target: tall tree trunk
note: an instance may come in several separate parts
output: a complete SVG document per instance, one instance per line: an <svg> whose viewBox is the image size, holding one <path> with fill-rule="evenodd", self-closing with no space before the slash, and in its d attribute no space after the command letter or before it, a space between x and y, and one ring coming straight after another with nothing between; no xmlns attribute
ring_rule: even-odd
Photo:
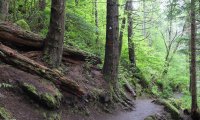
<svg viewBox="0 0 200 120"><path fill-rule="evenodd" d="M37 31L39 31L44 28L44 23L45 15L44 11L46 6L46 0L39 0L39 9L41 12L39 17L38 15L38 26Z"/></svg>
<svg viewBox="0 0 200 120"><path fill-rule="evenodd" d="M94 9L95 19L96 33L95 32L96 36L96 44L100 43L99 42L99 27L98 14L98 5L97 4L98 0L94 0Z"/></svg>
<svg viewBox="0 0 200 120"><path fill-rule="evenodd" d="M107 18L106 35L106 39L105 56L103 70L104 77L107 82L108 82L110 86L111 92L116 92L114 93L118 92L118 73L119 55L119 44L118 40L119 30L119 24L118 17L119 13L118 8L118 0L107 0ZM112 93L110 95L111 99L112 97Z"/></svg>
<svg viewBox="0 0 200 120"><path fill-rule="evenodd" d="M123 39L124 31L126 24L126 15L125 17L126 14L128 1L126 1L126 4L124 10L124 14L121 25L119 37L119 57L120 59L122 49Z"/></svg>
<svg viewBox="0 0 200 120"><path fill-rule="evenodd" d="M132 40L133 34L133 16L132 18L133 6L132 1L128 1L128 9L127 7L128 11L128 43L129 57L130 62L132 67L135 67L136 66L135 55L135 51L134 44Z"/></svg>
<svg viewBox="0 0 200 120"><path fill-rule="evenodd" d="M44 58L47 63L52 67L54 68L58 68L60 66L62 58L63 50L64 35L65 27L65 0L52 0L51 11L51 15L50 22L49 31L45 40Z"/></svg>
<svg viewBox="0 0 200 120"><path fill-rule="evenodd" d="M142 27L144 28L142 28L143 36L146 37L146 5L145 0L143 0L143 23Z"/></svg>
<svg viewBox="0 0 200 120"><path fill-rule="evenodd" d="M9 4L9 0L0 0L0 20L1 20L5 21L8 15Z"/></svg>
<svg viewBox="0 0 200 120"><path fill-rule="evenodd" d="M191 110L193 119L197 120L194 118L196 118L197 110L198 106L197 108L197 97L196 82L196 23L195 18L196 20L195 15L195 0L191 0L191 58L190 73L191 79L190 77L191 81L191 95L192 99Z"/></svg>

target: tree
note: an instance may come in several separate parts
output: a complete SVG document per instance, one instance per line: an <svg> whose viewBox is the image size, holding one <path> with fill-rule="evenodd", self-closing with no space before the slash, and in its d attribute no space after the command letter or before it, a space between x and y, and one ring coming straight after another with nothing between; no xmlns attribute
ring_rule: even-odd
<svg viewBox="0 0 200 120"><path fill-rule="evenodd" d="M94 1L94 11L95 19L96 33L95 32L96 36L96 42L98 45L99 41L99 26L98 13L98 6L97 2L99 1L95 0Z"/></svg>
<svg viewBox="0 0 200 120"><path fill-rule="evenodd" d="M119 57L120 59L122 48L123 43L122 45L123 41L124 31L126 24L126 18L127 6L128 2L127 0L124 8L124 14L122 20L120 31L119 38Z"/></svg>
<svg viewBox="0 0 200 120"><path fill-rule="evenodd" d="M44 25L44 20L45 16L44 12L47 2L46 4L46 0L39 0L39 6L38 4L40 12L40 16L38 16L38 26L37 30L39 31L44 28L45 24Z"/></svg>
<svg viewBox="0 0 200 120"><path fill-rule="evenodd" d="M106 34L106 38L105 55L103 70L103 73L105 80L109 83L111 91L111 92L117 93L118 91L118 73L119 55L119 40L118 42L119 29L118 14L119 16L118 5L118 0L107 0L107 17ZM112 97L112 93L110 95L111 99Z"/></svg>
<svg viewBox="0 0 200 120"><path fill-rule="evenodd" d="M191 48L190 46L191 52L190 69L191 89L191 97L192 101L191 108L192 118L196 120L197 110L198 106L197 108L197 97L196 82L196 25L195 10L195 0L191 0L191 7L190 5L191 9L191 40L190 44Z"/></svg>
<svg viewBox="0 0 200 120"><path fill-rule="evenodd" d="M51 11L51 15L49 29L47 36L45 40L44 52L44 56L45 62L49 64L52 68L57 68L60 66L62 57L63 49L64 34L65 26L65 0L52 0Z"/></svg>
<svg viewBox="0 0 200 120"><path fill-rule="evenodd" d="M136 66L135 55L135 51L134 44L132 40L133 34L133 18L132 14L133 8L133 2L132 1L128 1L127 10L128 8L128 43L129 57L130 62L132 67L135 67Z"/></svg>
<svg viewBox="0 0 200 120"><path fill-rule="evenodd" d="M6 19L8 15L9 4L9 0L1 0L0 3L0 20L6 20Z"/></svg>

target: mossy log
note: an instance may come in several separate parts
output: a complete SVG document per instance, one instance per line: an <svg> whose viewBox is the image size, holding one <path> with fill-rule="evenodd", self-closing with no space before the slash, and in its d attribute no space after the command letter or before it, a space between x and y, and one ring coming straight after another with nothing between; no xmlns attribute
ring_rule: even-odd
<svg viewBox="0 0 200 120"><path fill-rule="evenodd" d="M11 23L5 22L0 22L0 38L2 41L3 39L5 43L6 42L20 45L21 46L26 46L35 48L40 49L42 48L42 44L43 38L40 36L29 31L22 30L21 28Z"/></svg>
<svg viewBox="0 0 200 120"><path fill-rule="evenodd" d="M176 120L180 119L180 114L179 110L168 101L163 99L159 99L155 101L157 104L160 104L164 106L166 110L167 111L171 114L172 118Z"/></svg>
<svg viewBox="0 0 200 120"><path fill-rule="evenodd" d="M85 91L75 82L69 79L59 72L60 71L49 69L49 68L38 63L32 60L27 57L26 57L14 50L6 46L1 43L0 44L0 60L17 68L27 72L36 74L46 79L50 80L55 84L59 86L60 88L78 96L82 96L86 95Z"/></svg>
<svg viewBox="0 0 200 120"><path fill-rule="evenodd" d="M20 49L27 50L42 50L43 48L44 42L44 38L41 36L32 32L28 31L26 31L15 25L11 23L4 22L0 22L0 41L3 43L8 43L8 45L11 44L15 46L20 46ZM69 58L81 61L92 61L93 64L99 64L101 63L101 59L93 54L85 52L81 50L77 49L70 47L72 48L66 47L64 47L63 52L63 58Z"/></svg>
<svg viewBox="0 0 200 120"><path fill-rule="evenodd" d="M130 93L132 97L136 97L137 96L135 91L126 79L124 86L125 90Z"/></svg>

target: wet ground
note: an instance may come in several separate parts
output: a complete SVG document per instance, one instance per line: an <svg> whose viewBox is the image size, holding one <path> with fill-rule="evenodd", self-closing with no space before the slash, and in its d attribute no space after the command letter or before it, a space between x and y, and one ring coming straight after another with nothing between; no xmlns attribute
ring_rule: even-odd
<svg viewBox="0 0 200 120"><path fill-rule="evenodd" d="M135 101L135 110L130 112L120 112L112 114L107 114L100 117L98 118L100 119L94 119L97 120L143 120L147 117L151 115L159 114L160 112L160 115L163 111L163 106L160 106L153 103L151 99L139 99Z"/></svg>

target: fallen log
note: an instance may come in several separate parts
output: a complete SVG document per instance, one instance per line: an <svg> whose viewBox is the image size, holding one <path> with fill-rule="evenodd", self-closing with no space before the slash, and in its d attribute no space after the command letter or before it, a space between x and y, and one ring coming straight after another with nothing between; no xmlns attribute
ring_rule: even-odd
<svg viewBox="0 0 200 120"><path fill-rule="evenodd" d="M4 22L0 22L0 41L3 43L12 43L12 45L17 45L21 47L19 48L22 48L30 50L42 50L44 42L44 38L41 36L32 32L28 31L26 31L11 23ZM94 64L99 64L101 63L101 59L93 54L82 51L78 49L66 47L64 47L63 53L63 57L66 57L80 61L89 61Z"/></svg>
<svg viewBox="0 0 200 120"><path fill-rule="evenodd" d="M27 72L36 74L42 77L43 78L50 80L55 84L59 86L62 90L65 90L69 92L78 96L82 96L86 95L85 91L75 82L71 80L66 77L61 73L59 71L50 69L45 66L42 65L30 59L29 58L22 55L16 51L6 46L1 43L0 44L0 60L17 68Z"/></svg>
<svg viewBox="0 0 200 120"><path fill-rule="evenodd" d="M40 49L42 48L43 40L43 38L42 37L38 35L33 33L33 32L23 30L19 27L11 23L5 22L0 22L0 39L5 41L1 41L3 42L9 42L22 46L26 46L35 48Z"/></svg>
<svg viewBox="0 0 200 120"><path fill-rule="evenodd" d="M130 93L132 97L136 97L137 96L135 91L131 86L127 80L126 79L124 86L125 90Z"/></svg>

